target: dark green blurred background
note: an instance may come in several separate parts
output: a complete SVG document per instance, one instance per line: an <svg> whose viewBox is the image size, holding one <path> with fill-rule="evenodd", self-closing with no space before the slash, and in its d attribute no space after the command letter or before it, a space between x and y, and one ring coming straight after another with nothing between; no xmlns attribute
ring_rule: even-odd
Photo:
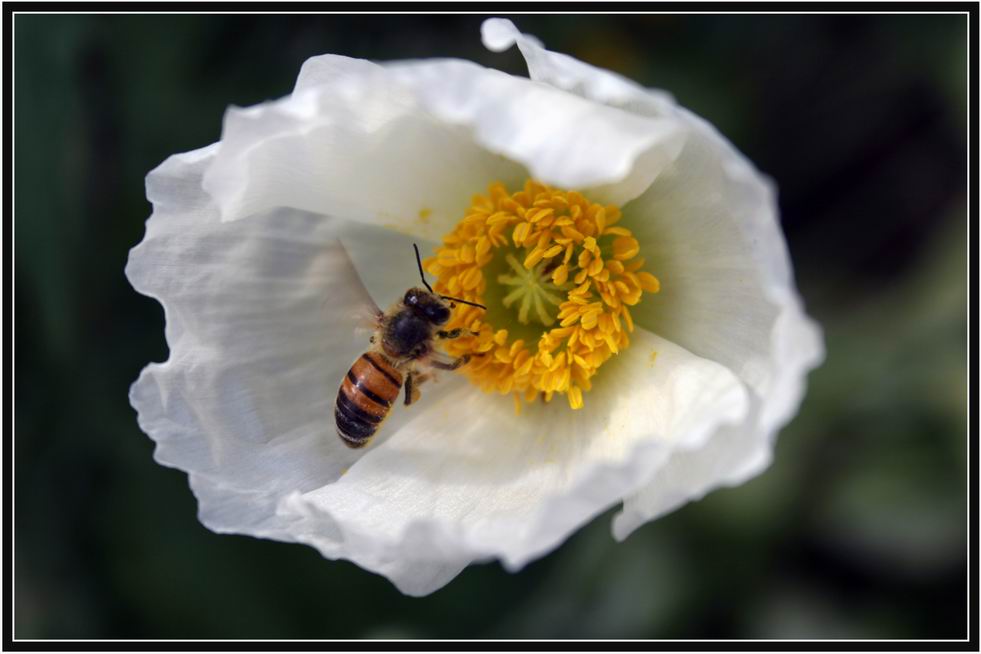
<svg viewBox="0 0 981 654"><path fill-rule="evenodd" d="M216 142L226 104L246 105L288 93L304 58L326 52L379 60L452 55L524 75L518 53L486 53L479 41L480 16L23 16L15 17L15 276L16 337L15 634L16 638L707 637L962 637L966 630L966 18L962 16L768 16L514 17L516 23L555 49L672 92L680 102L710 120L780 186L784 226L807 308L824 326L829 359L815 374L799 416L782 432L772 469L743 487L718 492L638 531L622 545L611 540L608 514L583 529L555 552L513 576L494 563L471 567L446 588L423 600L404 597L387 581L346 562L328 562L308 547L213 534L200 525L184 473L156 465L127 400L128 387L146 363L166 359L162 310L156 302L135 294L122 274L128 250L141 239L150 208L144 197L143 176L170 154Z"/></svg>

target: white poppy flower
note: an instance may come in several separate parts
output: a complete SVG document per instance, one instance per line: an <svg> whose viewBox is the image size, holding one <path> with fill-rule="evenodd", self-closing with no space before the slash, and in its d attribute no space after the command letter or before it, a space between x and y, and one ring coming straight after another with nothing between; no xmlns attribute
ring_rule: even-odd
<svg viewBox="0 0 981 654"><path fill-rule="evenodd" d="M642 524L719 486L739 484L768 466L776 432L797 412L807 373L824 355L818 328L803 314L778 222L774 187L713 128L662 94L542 47L506 20L492 19L483 24L484 44L496 51L518 44L532 79L514 77L461 60L425 60L378 64L328 54L306 61L290 97L226 113L221 143L167 159L146 178L153 209L144 240L132 251L126 273L136 289L164 305L170 359L147 367L130 392L141 426L156 442L156 461L187 471L205 525L213 530L310 544L329 559L344 558L387 577L406 593L420 596L443 586L471 562L496 558L512 571L556 547L578 527L621 501L612 532L620 540ZM475 356L465 367L423 387L419 403L395 407L370 448L349 450L335 434L334 402L347 369L370 345L349 325L363 298L334 243L343 240L369 291L385 307L419 282L411 243L420 243L437 292L488 305L488 311L458 304L450 324L464 327L463 337L444 341L448 354Z"/></svg>

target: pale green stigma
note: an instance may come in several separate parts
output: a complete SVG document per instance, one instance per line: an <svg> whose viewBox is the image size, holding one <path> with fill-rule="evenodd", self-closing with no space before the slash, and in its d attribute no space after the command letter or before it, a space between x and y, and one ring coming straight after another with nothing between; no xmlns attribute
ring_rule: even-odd
<svg viewBox="0 0 981 654"><path fill-rule="evenodd" d="M525 325L529 324L529 312L534 308L536 321L545 326L550 326L555 322L559 305L565 301L567 292L571 286L567 284L561 285L554 284L544 269L547 262L541 262L528 269L512 254L507 254L505 260L515 273L498 275L498 282L504 285L514 287L503 299L504 307L509 308L519 300L518 321Z"/></svg>

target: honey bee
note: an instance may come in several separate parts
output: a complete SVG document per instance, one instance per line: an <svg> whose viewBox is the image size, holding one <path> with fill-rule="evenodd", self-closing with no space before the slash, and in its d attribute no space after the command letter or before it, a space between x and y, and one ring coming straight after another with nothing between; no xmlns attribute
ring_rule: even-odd
<svg viewBox="0 0 981 654"><path fill-rule="evenodd" d="M372 346L352 364L340 386L335 403L335 422L337 432L343 443L351 448L362 448L368 444L391 410L404 385L404 402L408 407L419 398L419 385L432 378L432 369L454 370L469 362L469 355L446 361L434 348L434 340L458 338L461 329L447 330L439 329L449 320L454 301L486 309L483 305L435 293L424 277L418 247L414 244L416 259L424 288L414 287L407 290L401 299L386 312L380 310L361 285L362 296L373 312L374 334L370 340ZM351 283L361 284L360 279L354 279ZM347 254L338 242L341 251L346 258Z"/></svg>

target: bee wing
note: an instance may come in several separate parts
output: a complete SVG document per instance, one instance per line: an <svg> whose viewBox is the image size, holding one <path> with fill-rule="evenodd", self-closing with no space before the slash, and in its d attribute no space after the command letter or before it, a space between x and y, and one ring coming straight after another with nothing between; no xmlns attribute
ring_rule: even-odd
<svg viewBox="0 0 981 654"><path fill-rule="evenodd" d="M357 308L349 318L355 330L371 331L377 327L379 321L384 315L365 286L347 250L340 240L335 240L327 248L327 273L332 281L332 292L346 296L341 304L355 305Z"/></svg>

